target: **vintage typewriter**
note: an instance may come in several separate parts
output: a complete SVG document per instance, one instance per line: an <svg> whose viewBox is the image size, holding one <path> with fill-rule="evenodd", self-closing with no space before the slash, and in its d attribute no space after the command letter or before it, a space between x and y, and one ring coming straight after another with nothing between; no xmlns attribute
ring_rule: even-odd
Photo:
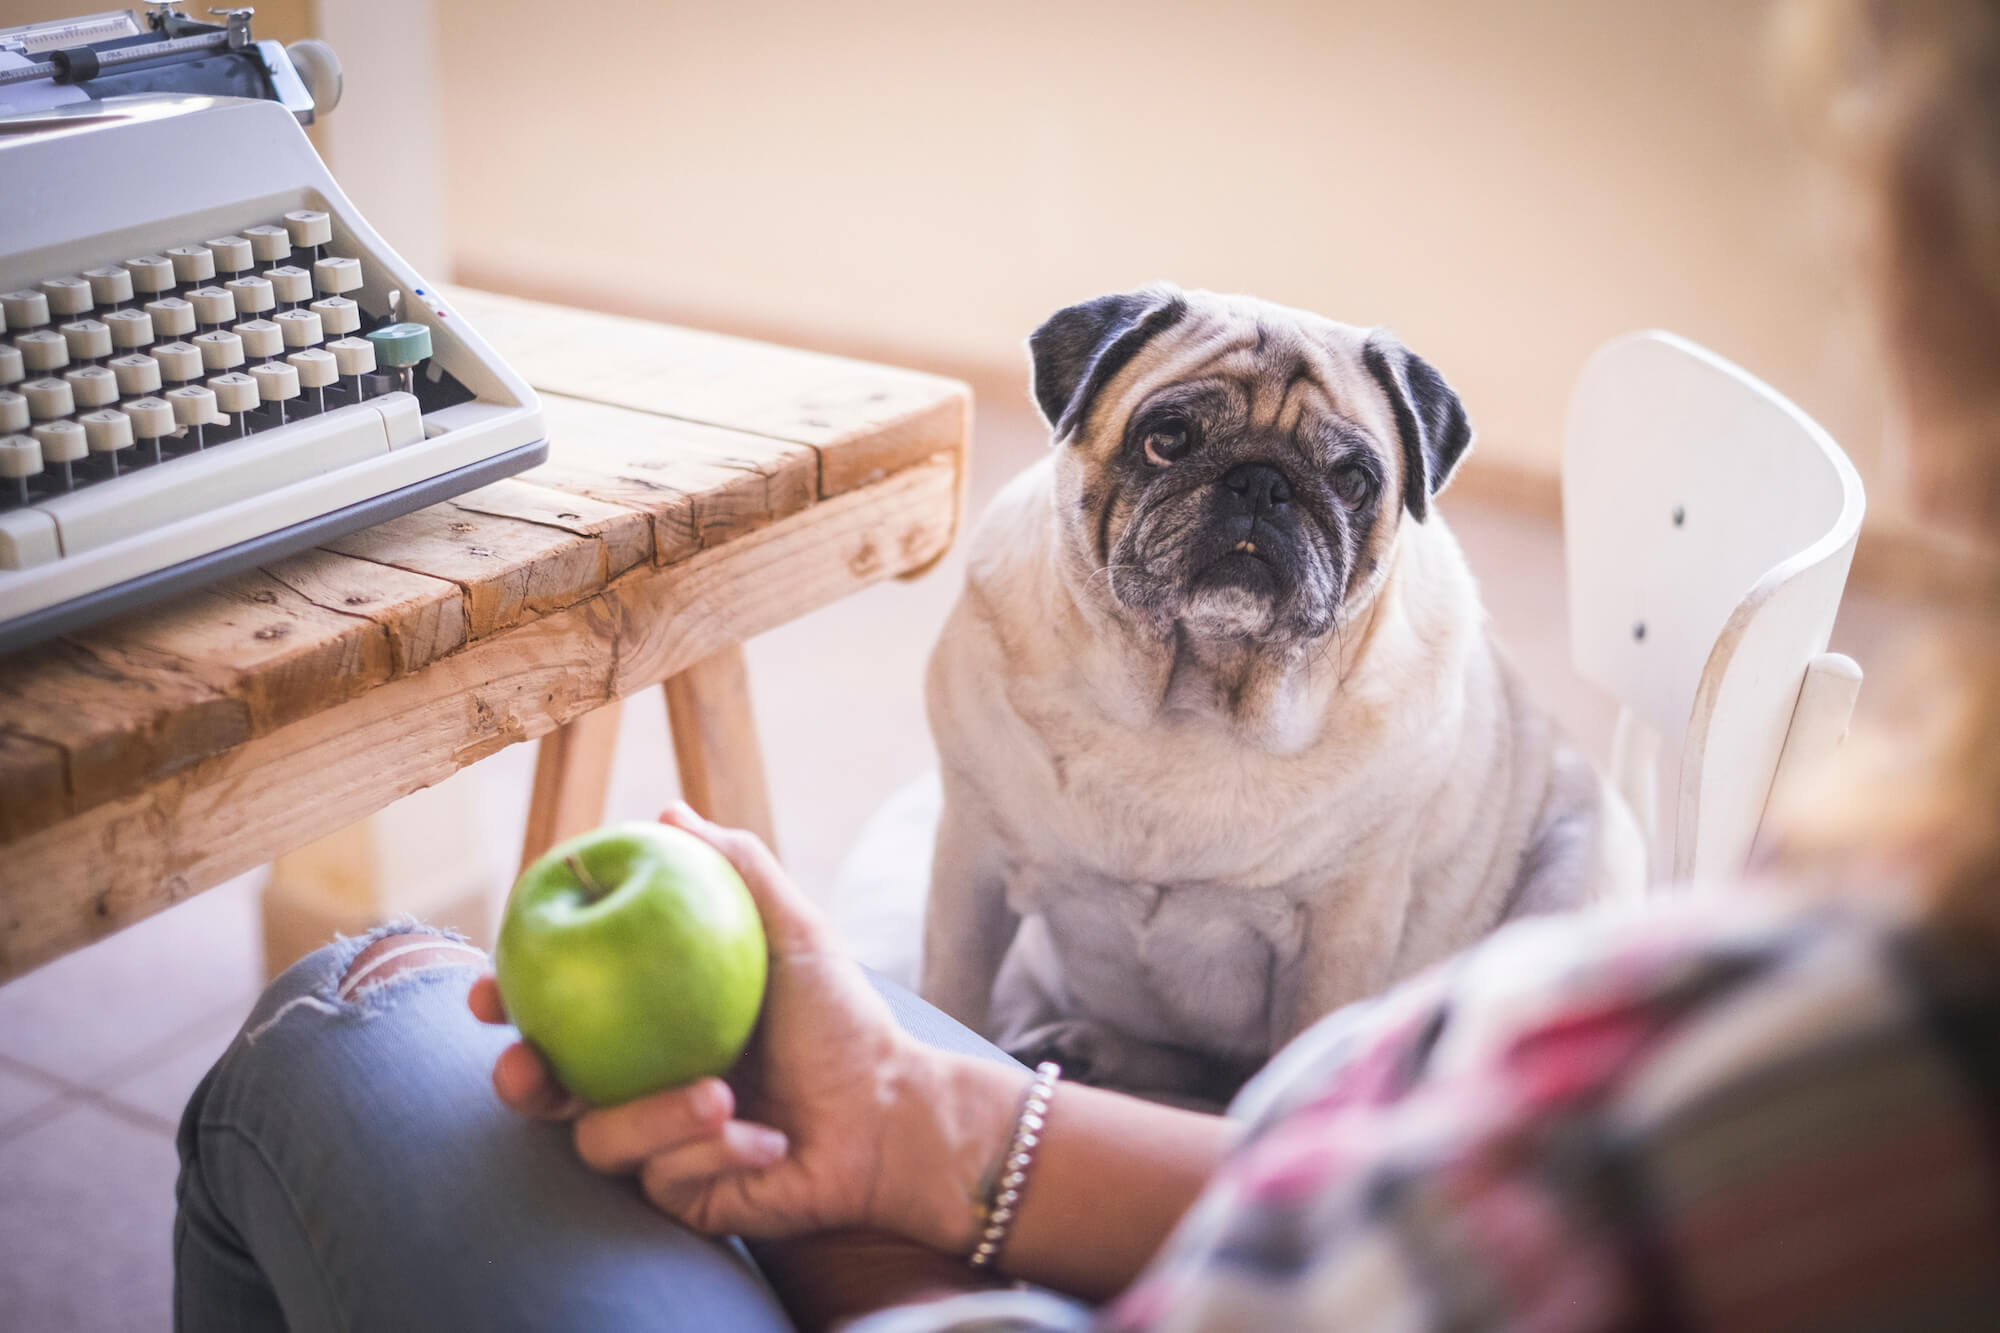
<svg viewBox="0 0 2000 1333"><path fill-rule="evenodd" d="M124 11L0 32L0 654L532 467L547 455L538 405L531 391L355 212L301 128L338 95L339 67L322 45L253 41L248 10L215 11L212 24L156 4L144 21Z"/></svg>

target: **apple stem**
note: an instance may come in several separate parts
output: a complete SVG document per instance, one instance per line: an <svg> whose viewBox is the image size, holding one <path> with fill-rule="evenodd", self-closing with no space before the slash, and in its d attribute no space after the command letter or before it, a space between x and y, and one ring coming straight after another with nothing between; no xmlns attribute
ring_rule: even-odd
<svg viewBox="0 0 2000 1333"><path fill-rule="evenodd" d="M593 902L604 897L606 891L586 870L577 855L571 854L564 858L566 865L585 888Z"/></svg>

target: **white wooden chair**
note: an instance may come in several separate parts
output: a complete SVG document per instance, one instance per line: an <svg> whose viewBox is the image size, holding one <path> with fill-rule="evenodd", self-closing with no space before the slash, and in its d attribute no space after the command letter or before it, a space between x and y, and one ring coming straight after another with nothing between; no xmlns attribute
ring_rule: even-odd
<svg viewBox="0 0 2000 1333"><path fill-rule="evenodd" d="M1563 505L1573 658L1578 672L1622 703L1610 771L1657 847L1660 738L1685 732L1670 817L1671 879L1675 882L1732 879L1745 868L1773 786L1824 761L1844 736L1862 676L1856 662L1826 651L1865 508L1860 478L1834 440L1795 405L1742 370L1684 338L1642 331L1607 342L1588 361L1572 392L1563 459Z"/></svg>

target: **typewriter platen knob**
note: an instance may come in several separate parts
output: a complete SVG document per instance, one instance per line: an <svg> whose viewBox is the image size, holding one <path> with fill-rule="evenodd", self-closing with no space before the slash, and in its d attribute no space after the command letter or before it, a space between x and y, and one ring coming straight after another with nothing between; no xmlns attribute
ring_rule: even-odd
<svg viewBox="0 0 2000 1333"><path fill-rule="evenodd" d="M326 42L316 39L304 39L290 43L284 50L313 100L315 116L325 116L339 104L344 83L341 65L332 48Z"/></svg>

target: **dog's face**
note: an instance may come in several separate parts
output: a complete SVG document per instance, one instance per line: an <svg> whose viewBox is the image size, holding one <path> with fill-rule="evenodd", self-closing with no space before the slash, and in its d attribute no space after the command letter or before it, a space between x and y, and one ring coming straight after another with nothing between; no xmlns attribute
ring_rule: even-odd
<svg viewBox="0 0 2000 1333"><path fill-rule="evenodd" d="M1058 312L1030 337L1034 394L1059 446L1057 499L1073 565L1123 612L1165 632L1270 645L1310 643L1327 635L1373 597L1404 514L1419 522L1472 440L1461 402L1432 367L1388 336L1253 299L1157 287L1099 298Z"/></svg>

